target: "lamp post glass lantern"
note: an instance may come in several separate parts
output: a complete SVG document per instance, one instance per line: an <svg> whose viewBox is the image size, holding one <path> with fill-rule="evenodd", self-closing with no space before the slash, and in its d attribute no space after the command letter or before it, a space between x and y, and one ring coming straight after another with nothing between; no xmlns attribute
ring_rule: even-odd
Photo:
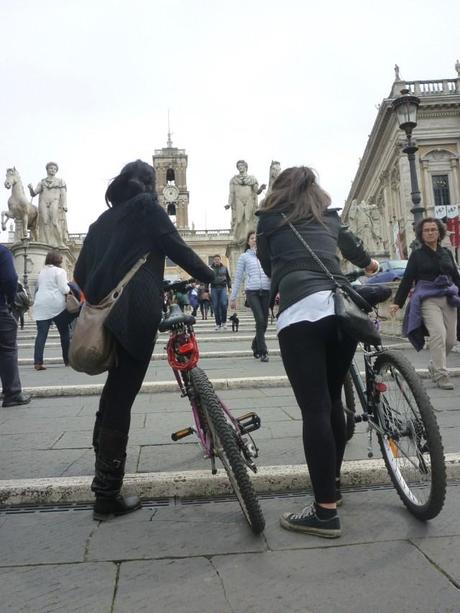
<svg viewBox="0 0 460 613"><path fill-rule="evenodd" d="M420 99L416 96L412 95L408 89L403 89L400 96L393 101L392 108L396 113L400 129L405 131L407 142L402 151L407 154L409 163L411 186L411 198L413 206L411 212L413 215L415 225L424 217L425 209L421 204L421 197L418 185L418 181L416 169L415 154L418 148L412 138L412 133L417 125L417 111L420 104Z"/></svg>

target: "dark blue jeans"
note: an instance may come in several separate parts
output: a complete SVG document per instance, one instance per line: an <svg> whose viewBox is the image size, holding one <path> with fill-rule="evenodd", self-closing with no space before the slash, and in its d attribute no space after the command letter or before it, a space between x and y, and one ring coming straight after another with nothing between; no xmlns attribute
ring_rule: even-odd
<svg viewBox="0 0 460 613"><path fill-rule="evenodd" d="M60 337L63 360L66 365L70 362L68 357L70 337L69 322L69 313L65 310L49 320L36 320L37 330L37 335L35 341L34 364L43 364L43 358L44 350L50 326L52 322L54 322L58 330Z"/></svg>
<svg viewBox="0 0 460 613"><path fill-rule="evenodd" d="M0 310L0 376L3 388L4 400L7 401L21 392L21 386L18 369L17 332L17 323L15 319L8 310L5 308Z"/></svg>
<svg viewBox="0 0 460 613"><path fill-rule="evenodd" d="M226 324L227 318L228 296L226 287L212 287L211 294L211 298L214 311L215 321L218 326Z"/></svg>

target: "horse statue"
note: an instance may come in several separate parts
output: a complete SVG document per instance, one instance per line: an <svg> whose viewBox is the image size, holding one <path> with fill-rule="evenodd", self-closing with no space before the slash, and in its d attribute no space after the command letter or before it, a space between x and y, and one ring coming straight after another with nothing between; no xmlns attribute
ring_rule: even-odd
<svg viewBox="0 0 460 613"><path fill-rule="evenodd" d="M11 195L8 200L8 211L1 211L1 224L2 230L6 230L6 224L8 219L12 219L22 222L22 236L17 238L27 238L27 230L30 230L31 239L37 241L37 227L38 209L28 199L25 194L21 179L17 170L13 167L6 170L6 178L4 184L5 188L12 190Z"/></svg>

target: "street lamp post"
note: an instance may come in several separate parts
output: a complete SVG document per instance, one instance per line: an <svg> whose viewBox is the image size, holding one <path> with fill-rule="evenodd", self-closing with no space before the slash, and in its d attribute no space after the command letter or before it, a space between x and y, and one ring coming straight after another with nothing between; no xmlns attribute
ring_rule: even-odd
<svg viewBox="0 0 460 613"><path fill-rule="evenodd" d="M24 251L23 254L24 259L23 278L23 286L27 293L29 294L28 280L27 259L27 253L29 245L29 237L25 237L20 240L22 241Z"/></svg>
<svg viewBox="0 0 460 613"><path fill-rule="evenodd" d="M411 210L414 220L414 226L424 217L425 209L421 204L421 196L418 185L418 181L416 169L415 154L418 149L412 137L412 133L417 124L417 112L420 102L419 98L411 94L409 89L403 89L400 96L393 101L392 108L396 113L400 129L404 131L407 139L407 143L402 151L407 154L409 163L411 186L411 198L413 206Z"/></svg>

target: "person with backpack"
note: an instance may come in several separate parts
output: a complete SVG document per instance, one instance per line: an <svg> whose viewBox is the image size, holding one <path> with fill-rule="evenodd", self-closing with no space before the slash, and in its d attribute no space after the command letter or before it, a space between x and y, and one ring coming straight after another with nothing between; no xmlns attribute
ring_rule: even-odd
<svg viewBox="0 0 460 613"><path fill-rule="evenodd" d="M12 313L17 291L18 281L11 252L4 246L0 244L0 375L3 391L3 401L2 405L4 408L28 404L31 400L31 396L23 393L19 375L18 362L17 333L18 324Z"/></svg>

